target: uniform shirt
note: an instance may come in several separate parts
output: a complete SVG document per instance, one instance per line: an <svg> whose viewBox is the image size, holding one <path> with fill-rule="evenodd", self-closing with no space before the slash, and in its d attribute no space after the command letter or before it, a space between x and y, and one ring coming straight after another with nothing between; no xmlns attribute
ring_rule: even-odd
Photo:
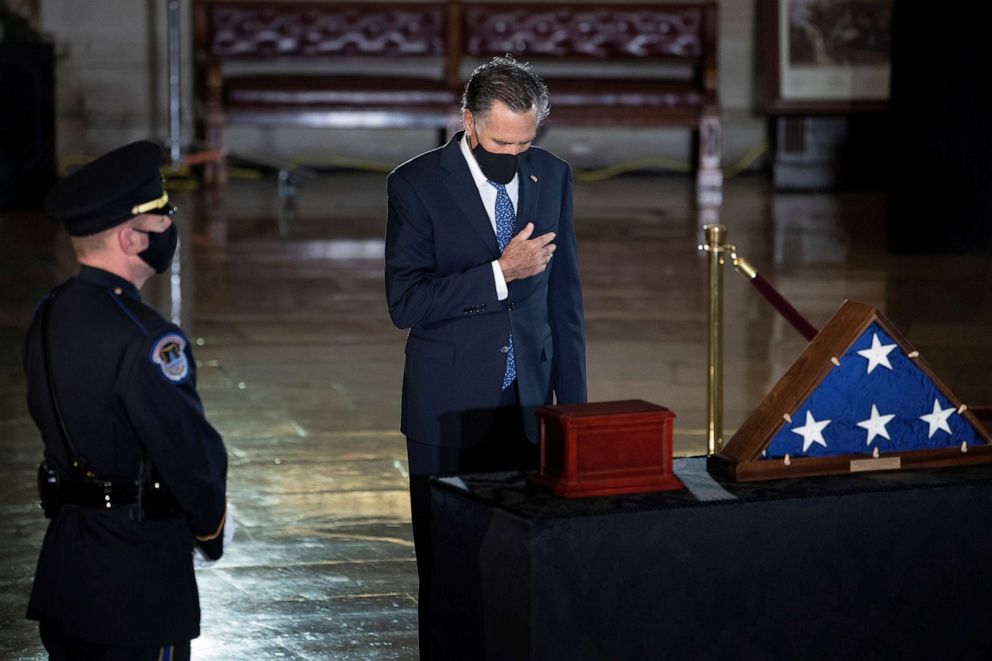
<svg viewBox="0 0 992 661"><path fill-rule="evenodd" d="M480 194L494 232L497 233L495 213L495 208L497 197L497 189L488 181L471 152L467 131L460 142L461 149ZM493 260L492 265L498 301L505 300L508 296L507 284L497 260ZM518 208L519 184L516 173L512 180L505 187L514 210Z"/></svg>
<svg viewBox="0 0 992 661"><path fill-rule="evenodd" d="M141 479L143 458L153 466L178 503L182 514L169 519L132 521L126 509L110 510L65 506L50 522L39 559L28 612L29 618L50 621L68 636L119 646L157 646L194 638L199 633L199 608L191 555L195 537L215 537L224 523L227 458L222 439L206 419L197 393L195 364L189 342L183 332L141 301L137 289L128 281L105 271L83 266L78 276L64 283L43 305L47 306L50 361L54 385L68 432L77 453L97 478L114 481ZM47 461L68 477L73 474L50 399L42 349L40 317L37 313L26 338L25 353L29 411L41 432Z"/></svg>

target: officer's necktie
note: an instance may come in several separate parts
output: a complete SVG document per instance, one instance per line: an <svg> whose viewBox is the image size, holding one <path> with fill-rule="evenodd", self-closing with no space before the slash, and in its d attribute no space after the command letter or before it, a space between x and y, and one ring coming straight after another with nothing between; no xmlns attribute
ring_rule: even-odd
<svg viewBox="0 0 992 661"><path fill-rule="evenodd" d="M498 244L501 253L511 240L515 221L515 216L512 204L504 185L491 180L487 182L497 190L497 196L495 206L496 231ZM506 390L513 382L516 377L516 372L512 333L511 331L507 346L507 361L501 390Z"/></svg>

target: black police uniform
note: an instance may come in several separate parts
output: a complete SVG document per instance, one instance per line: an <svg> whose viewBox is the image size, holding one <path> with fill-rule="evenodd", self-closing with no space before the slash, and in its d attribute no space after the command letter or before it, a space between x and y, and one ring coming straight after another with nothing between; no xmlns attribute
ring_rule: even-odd
<svg viewBox="0 0 992 661"><path fill-rule="evenodd" d="M79 476L61 432L48 386L53 387L75 453L97 479L118 483L145 479L153 466L157 481L172 494L175 511L168 513L147 512L142 520L135 506L121 503L63 503L49 523L38 563L27 616L40 621L43 640L48 636L60 646L94 644L118 648L157 648L176 644L180 648L199 635L200 614L192 558L195 543L211 558L222 554L227 458L222 439L205 417L196 389L196 370L190 343L182 331L141 301L137 288L127 280L104 270L83 266L78 275L59 286L41 303L27 334L24 362L28 385L28 406L45 443L45 460L64 480ZM111 193L98 191L84 216L92 221L93 208L106 210L108 197L132 210L131 200L147 201L150 194L139 172L152 167L157 182L161 150L149 142L138 148L124 147L124 156L86 166L110 180ZM49 384L41 330L45 324L48 332L47 351L53 381ZM89 223L85 232L121 223L105 213L103 223ZM69 203L51 203L49 212L57 218ZM75 186L62 186L76 195L84 195ZM120 171L126 163L138 173ZM120 188L125 192L123 200L115 198ZM145 480L143 489L156 486Z"/></svg>

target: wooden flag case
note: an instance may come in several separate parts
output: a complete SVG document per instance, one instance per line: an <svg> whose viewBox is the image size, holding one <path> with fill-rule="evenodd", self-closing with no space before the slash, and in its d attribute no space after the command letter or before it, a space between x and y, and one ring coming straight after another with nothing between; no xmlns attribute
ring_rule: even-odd
<svg viewBox="0 0 992 661"><path fill-rule="evenodd" d="M707 468L712 474L738 481L746 481L847 473L860 471L893 470L992 462L992 438L980 418L959 400L939 378L924 359L879 311L868 305L847 301L821 330L723 448L708 459ZM872 427L879 420L896 418L889 410L861 407L858 426L864 427L866 442L854 452L825 456L782 456L781 448L772 449L772 441L782 429L813 437L809 425L838 425L839 421L823 420L816 422L804 404L835 369L840 370L842 361L861 360L871 373L869 358L859 359L858 355L873 354L870 350L855 351L854 343L867 334L872 323L895 344L873 350L894 346L892 355L910 366L908 370L928 379L948 407L940 412L947 416L958 416L972 429L964 441L948 433L946 447L896 446L909 435L875 435L884 425ZM845 403L855 401L859 392L839 397ZM919 416L922 411L905 419L928 418L933 416ZM930 438L943 433L930 427ZM797 438L786 433L777 438ZM826 447L823 435L817 439ZM886 368L878 366L883 374Z"/></svg>

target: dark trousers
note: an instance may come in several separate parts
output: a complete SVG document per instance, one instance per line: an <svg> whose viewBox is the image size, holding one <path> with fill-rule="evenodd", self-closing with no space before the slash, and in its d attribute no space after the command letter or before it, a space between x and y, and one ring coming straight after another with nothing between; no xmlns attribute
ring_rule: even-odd
<svg viewBox="0 0 992 661"><path fill-rule="evenodd" d="M448 447L426 444L407 437L412 521L419 580L418 603L420 659L431 660L431 517L429 480L431 476L470 473L536 469L538 464L538 447L527 439L523 429L515 381L504 393L500 409L480 413L490 419L482 427L488 429L479 443L470 447ZM465 439L466 443L472 443L477 439Z"/></svg>
<svg viewBox="0 0 992 661"><path fill-rule="evenodd" d="M49 655L50 661L190 661L190 642L186 641L162 647L146 648L125 648L93 643L66 636L48 623L42 621L39 626L41 640Z"/></svg>

